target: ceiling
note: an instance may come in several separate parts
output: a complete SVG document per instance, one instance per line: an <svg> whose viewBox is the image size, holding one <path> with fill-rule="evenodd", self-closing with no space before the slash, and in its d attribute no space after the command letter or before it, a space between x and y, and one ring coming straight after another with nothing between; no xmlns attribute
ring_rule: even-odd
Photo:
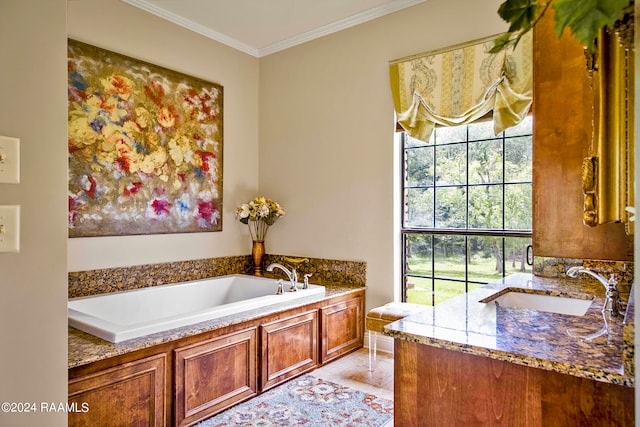
<svg viewBox="0 0 640 427"><path fill-rule="evenodd" d="M414 5L427 0L121 0L124 2L236 49L257 57L261 57L359 24Z"/></svg>

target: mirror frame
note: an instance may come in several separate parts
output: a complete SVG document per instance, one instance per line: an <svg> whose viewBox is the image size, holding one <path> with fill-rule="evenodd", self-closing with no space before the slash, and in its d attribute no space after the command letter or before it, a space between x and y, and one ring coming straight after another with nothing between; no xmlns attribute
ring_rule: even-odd
<svg viewBox="0 0 640 427"><path fill-rule="evenodd" d="M596 52L585 51L587 59L587 69L593 85L594 130L589 156L584 159L582 167L582 183L584 199L583 223L592 226L614 222L623 222L628 234L633 234L633 222L628 220L634 214L625 208L635 206L634 195L634 50L633 8L630 8L612 29L601 28L596 44Z"/></svg>

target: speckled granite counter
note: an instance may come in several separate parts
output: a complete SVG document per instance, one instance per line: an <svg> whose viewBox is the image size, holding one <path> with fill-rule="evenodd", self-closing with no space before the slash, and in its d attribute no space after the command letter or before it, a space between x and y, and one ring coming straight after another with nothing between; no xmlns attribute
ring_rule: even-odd
<svg viewBox="0 0 640 427"><path fill-rule="evenodd" d="M633 349L633 343L625 343L626 330L633 324L623 325L623 318L609 320L609 333L589 341L570 336L585 336L598 331L605 325L601 312L604 301L604 287L595 280L561 279L542 278L528 274L517 274L427 309L424 313L413 315L387 325L384 331L385 335L437 347L508 361L519 364L601 381L628 386L634 386L632 358L624 353ZM584 317L498 306L494 302L482 303L478 301L509 287L522 288L527 292L569 296L579 298L596 297ZM628 322L634 322L631 315Z"/></svg>
<svg viewBox="0 0 640 427"><path fill-rule="evenodd" d="M344 295L365 289L365 287L344 286L336 283L322 283L314 282L325 286L326 292L325 297L310 297L263 308L249 311L243 313L154 334L114 344L70 327L68 331L68 369L138 350L154 346L188 336L210 331L246 321L252 320L263 316L321 301L330 298Z"/></svg>

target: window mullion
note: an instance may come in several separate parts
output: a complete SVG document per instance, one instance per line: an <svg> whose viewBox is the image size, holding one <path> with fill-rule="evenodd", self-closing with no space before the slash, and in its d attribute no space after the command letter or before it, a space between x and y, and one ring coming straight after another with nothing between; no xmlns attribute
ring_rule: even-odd
<svg viewBox="0 0 640 427"><path fill-rule="evenodd" d="M467 124L466 129L466 140L465 144L466 152L465 177L465 192L466 208L465 225L468 230L469 226L469 153L469 127ZM465 288L465 292L468 292L469 261L469 257L468 236L464 235L464 241L465 259L464 276L465 282L464 284Z"/></svg>
<svg viewBox="0 0 640 427"><path fill-rule="evenodd" d="M504 231L506 224L505 202L506 200L506 187L505 183L506 169L506 143L505 134L503 131L502 136L502 228ZM504 275L504 267L503 269L503 277Z"/></svg>
<svg viewBox="0 0 640 427"><path fill-rule="evenodd" d="M431 291L431 295L432 305L435 306L435 250L435 235L432 234L431 237Z"/></svg>

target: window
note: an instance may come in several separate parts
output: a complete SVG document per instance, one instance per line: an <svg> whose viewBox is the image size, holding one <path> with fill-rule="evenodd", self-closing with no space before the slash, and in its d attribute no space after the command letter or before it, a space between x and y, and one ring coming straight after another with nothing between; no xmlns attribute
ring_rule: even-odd
<svg viewBox="0 0 640 427"><path fill-rule="evenodd" d="M532 212L532 117L528 116L517 126L507 129L496 137L493 133L493 121L481 121L461 126L436 128L428 144L402 133L402 222L401 227L402 249L403 301L433 305L515 272L532 272L526 258L531 242Z"/></svg>

